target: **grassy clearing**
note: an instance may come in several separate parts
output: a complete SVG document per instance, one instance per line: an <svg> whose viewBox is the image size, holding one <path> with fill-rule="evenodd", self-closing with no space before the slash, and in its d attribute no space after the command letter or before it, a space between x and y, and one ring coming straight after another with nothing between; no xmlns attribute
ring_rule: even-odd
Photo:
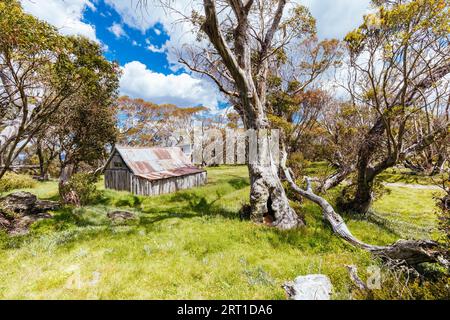
<svg viewBox="0 0 450 320"><path fill-rule="evenodd" d="M383 222L387 228L391 228L397 234L403 238L417 238L428 239L436 237L437 216L436 215L435 198L439 196L443 197L443 191L417 189L406 187L388 187L388 193L383 196L373 204L373 210L381 219L378 220Z"/></svg>
<svg viewBox="0 0 450 320"><path fill-rule="evenodd" d="M222 167L208 169L209 181L208 186L158 197L137 197L127 193L104 190L102 198L94 205L74 210L68 208L55 212L55 219L37 222L29 236L13 238L0 235L0 299L9 299L190 299L285 299L282 283L303 274L322 273L330 277L335 289L333 299L349 299L351 284L344 265L356 264L364 277L366 268L375 263L367 253L349 246L336 238L322 220L320 210L309 202L299 209L309 224L305 229L283 232L239 220L238 211L248 198L249 184L246 167ZM365 221L348 220L350 228L362 240L376 244L386 244L396 240L398 235L385 226ZM134 211L140 219L127 225L112 225L106 217L106 213L117 208ZM412 200L418 195L398 190L404 196L399 200L405 213L420 215L425 211ZM31 191L43 198L57 198L56 182L41 183ZM392 212L391 194L379 200L376 205L378 210Z"/></svg>
<svg viewBox="0 0 450 320"><path fill-rule="evenodd" d="M442 175L438 175L431 177L427 175L418 174L409 169L403 168L389 168L382 173L376 178L381 181L391 183L417 184L420 185L435 185L442 181Z"/></svg>

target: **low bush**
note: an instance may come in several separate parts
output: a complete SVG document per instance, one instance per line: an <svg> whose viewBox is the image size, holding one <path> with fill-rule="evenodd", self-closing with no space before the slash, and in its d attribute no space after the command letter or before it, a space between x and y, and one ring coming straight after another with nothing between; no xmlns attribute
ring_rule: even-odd
<svg viewBox="0 0 450 320"><path fill-rule="evenodd" d="M36 183L36 181L29 176L27 175L18 174L10 172L7 172L0 180L0 193L7 192L16 189L31 188L35 187Z"/></svg>
<svg viewBox="0 0 450 320"><path fill-rule="evenodd" d="M101 195L97 188L96 184L98 177L92 174L86 173L75 173L70 179L68 183L61 187L60 192L64 201L68 204L72 204L78 206L83 206L94 203Z"/></svg>

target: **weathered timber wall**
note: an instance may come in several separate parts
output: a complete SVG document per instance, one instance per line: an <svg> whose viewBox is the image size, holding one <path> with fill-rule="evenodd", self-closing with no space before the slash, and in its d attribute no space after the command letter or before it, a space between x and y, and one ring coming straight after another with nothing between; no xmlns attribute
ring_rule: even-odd
<svg viewBox="0 0 450 320"><path fill-rule="evenodd" d="M110 189L112 189L120 191L131 191L131 185L132 173L131 173L127 170L106 170L105 173L105 188Z"/></svg>
<svg viewBox="0 0 450 320"><path fill-rule="evenodd" d="M148 195L146 196L166 194L175 192L179 190L189 189L203 185L207 183L207 173L205 172L182 176L151 181L147 179L137 176L126 170L119 170L105 170L105 188L121 191L128 191L138 195Z"/></svg>
<svg viewBox="0 0 450 320"><path fill-rule="evenodd" d="M203 185L207 183L207 172L201 172L195 174L176 177L150 181L144 178L136 176L132 176L131 183L131 192L137 195L148 195L146 196L166 194L175 192L179 190L189 189Z"/></svg>

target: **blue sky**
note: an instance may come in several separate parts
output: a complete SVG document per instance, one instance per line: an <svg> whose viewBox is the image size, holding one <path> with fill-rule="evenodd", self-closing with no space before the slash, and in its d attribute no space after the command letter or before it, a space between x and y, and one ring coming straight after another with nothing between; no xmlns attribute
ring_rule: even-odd
<svg viewBox="0 0 450 320"><path fill-rule="evenodd" d="M88 9L84 12L83 20L87 23L95 25L96 35L99 40L106 45L105 55L108 59L117 61L122 65L134 61L140 61L153 71L160 73L168 74L172 72L170 68L164 52L153 52L148 48L151 44L156 48L161 48L169 38L167 34L160 30L164 30L163 26L159 23L144 32L135 28L130 27L122 22L121 16L110 6L103 1L98 1L95 6L96 10Z"/></svg>
<svg viewBox="0 0 450 320"><path fill-rule="evenodd" d="M106 58L118 61L122 68L123 73L120 85L121 94L142 98L157 103L172 103L182 106L192 106L203 105L215 110L223 108L225 103L215 87L210 81L176 67L176 58L173 53L175 49L182 50L182 44L194 41L195 37L183 24L177 23L178 18L173 14L168 14L150 0L148 10L144 12L136 8L137 0L21 0L23 6L26 11L54 25L64 34L81 34L103 45ZM369 0L294 0L309 7L312 13L317 18L318 34L320 38L341 38L362 21L362 16L368 10ZM177 0L176 5L179 10L191 12L193 0Z"/></svg>

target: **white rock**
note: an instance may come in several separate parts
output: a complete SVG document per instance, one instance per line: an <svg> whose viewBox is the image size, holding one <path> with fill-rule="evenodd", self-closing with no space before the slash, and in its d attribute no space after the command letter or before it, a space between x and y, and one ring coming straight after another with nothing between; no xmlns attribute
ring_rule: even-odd
<svg viewBox="0 0 450 320"><path fill-rule="evenodd" d="M332 291L332 285L330 279L325 275L316 274L318 275L312 275L300 276L295 279L294 282L288 282L283 286L290 300L330 300L331 295Z"/></svg>

